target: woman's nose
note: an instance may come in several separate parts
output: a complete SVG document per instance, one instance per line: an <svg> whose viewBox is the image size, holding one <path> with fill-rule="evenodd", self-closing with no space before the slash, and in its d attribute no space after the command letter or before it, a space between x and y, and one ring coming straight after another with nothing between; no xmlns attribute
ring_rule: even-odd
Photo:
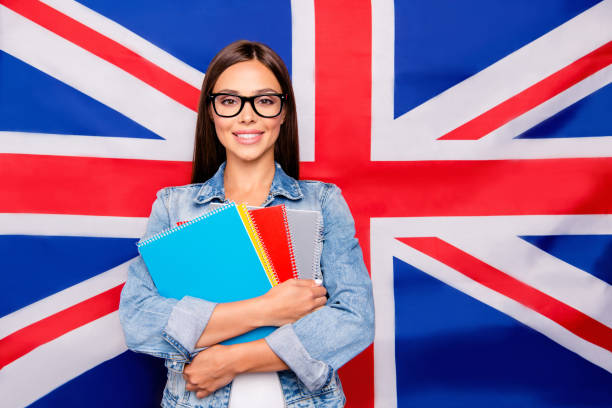
<svg viewBox="0 0 612 408"><path fill-rule="evenodd" d="M239 119L241 123L251 123L256 121L257 115L254 111L252 104L248 101L243 107L243 108L239 115Z"/></svg>

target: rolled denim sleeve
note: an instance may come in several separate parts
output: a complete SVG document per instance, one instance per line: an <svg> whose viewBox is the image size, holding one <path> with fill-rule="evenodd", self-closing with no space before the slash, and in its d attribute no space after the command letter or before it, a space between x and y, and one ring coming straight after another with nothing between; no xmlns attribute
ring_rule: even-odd
<svg viewBox="0 0 612 408"><path fill-rule="evenodd" d="M371 281L363 260L363 255L355 235L354 221L339 188L333 185L329 185L323 200L322 209L324 224L321 263L325 286L329 296L326 306L308 315L292 324L281 327L268 336L266 340L271 349L290 367L309 390L314 391L326 385L331 379L334 372L372 343L374 338L374 308Z"/></svg>
<svg viewBox="0 0 612 408"><path fill-rule="evenodd" d="M190 361L197 341L205 328L216 304L202 299L186 296L179 300L160 296L142 259L139 255L130 265L127 280L121 294L119 315L128 348L134 351L150 354L159 357L184 362ZM165 190L159 190L147 226L145 239L171 226L166 205L167 194Z"/></svg>

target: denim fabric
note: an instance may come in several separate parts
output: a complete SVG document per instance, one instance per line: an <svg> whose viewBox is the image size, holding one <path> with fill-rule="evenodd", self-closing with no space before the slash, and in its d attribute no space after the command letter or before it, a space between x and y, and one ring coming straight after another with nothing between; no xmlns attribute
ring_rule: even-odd
<svg viewBox="0 0 612 408"><path fill-rule="evenodd" d="M323 218L323 246L320 263L328 298L326 306L293 323L279 328L266 338L268 345L291 369L278 372L287 407L342 407L345 400L336 370L373 342L374 330L374 313L371 282L356 238L353 219L339 188L332 184L315 181L296 180L290 177L276 164L275 174L265 206L285 204L287 208L321 211ZM139 256L130 265L127 282L122 292L119 312L128 348L134 351L146 353L166 359L168 378L162 401L163 407L227 407L231 384L202 399L197 399L194 393L186 391L182 373L183 367L198 351L195 346L215 307L214 303L187 296L180 300L165 298L159 295L142 260ZM190 220L207 212L211 203L225 201L223 182L224 164L214 176L204 183L161 189L153 205L144 239L174 225L178 222Z"/></svg>

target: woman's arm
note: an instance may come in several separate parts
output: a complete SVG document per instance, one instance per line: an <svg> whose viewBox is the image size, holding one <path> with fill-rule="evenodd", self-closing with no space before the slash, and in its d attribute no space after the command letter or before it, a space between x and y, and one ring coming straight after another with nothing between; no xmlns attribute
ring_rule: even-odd
<svg viewBox="0 0 612 408"><path fill-rule="evenodd" d="M247 372L265 372L287 370L288 366L270 349L264 339L255 341L227 346L215 345L199 353L190 364L186 366L183 373L188 391L195 391L198 398L203 398L232 381L236 375Z"/></svg>
<svg viewBox="0 0 612 408"><path fill-rule="evenodd" d="M374 312L371 282L356 238L352 216L337 187L330 186L323 207L325 224L324 233L324 244L321 262L329 297L327 305L290 324L283 325L264 340L229 346L214 346L201 352L185 370L184 374L188 390L197 392L198 397L206 395L230 382L236 375L244 372L275 371L290 368L311 391L327 385L336 370L368 346L374 339Z"/></svg>
<svg viewBox="0 0 612 408"><path fill-rule="evenodd" d="M218 304L194 297L186 296L179 300L160 296L141 257L137 257L130 266L126 283L122 292L119 313L127 345L131 350L183 362L189 361L196 348L209 346L244 333L261 326L278 326L295 321L325 303L325 289L310 280L292 280L277 286L261 297L238 302ZM167 210L168 190L164 189L159 191L148 222L145 238L168 228L171 224Z"/></svg>
<svg viewBox="0 0 612 408"><path fill-rule="evenodd" d="M356 238L353 218L339 188L333 185L328 185L322 202L322 209L324 221L323 237L324 241L321 262L325 286L329 295L326 306L293 323L281 327L266 337L267 344L294 372L311 391L321 388L330 381L334 372L372 343L374 336L374 307L371 281L363 260L362 253Z"/></svg>
<svg viewBox="0 0 612 408"><path fill-rule="evenodd" d="M225 340L247 332L261 326L281 326L295 321L325 304L326 300L326 289L312 280L305 280L291 279L271 289L265 295L247 300L228 303L223 303L216 305L204 330L196 344L198 348L211 346Z"/></svg>
<svg viewBox="0 0 612 408"><path fill-rule="evenodd" d="M326 302L326 289L313 280L300 280L292 279L273 288L264 296L244 301L217 305L198 343L198 347L212 346L200 352L183 371L187 391L196 391L197 398L203 398L233 380L236 375L247 372L260 372L285 370L289 368L272 350L264 339L255 341L227 346L215 344L220 341L262 325L271 325L280 326L294 322L317 308L321 308Z"/></svg>

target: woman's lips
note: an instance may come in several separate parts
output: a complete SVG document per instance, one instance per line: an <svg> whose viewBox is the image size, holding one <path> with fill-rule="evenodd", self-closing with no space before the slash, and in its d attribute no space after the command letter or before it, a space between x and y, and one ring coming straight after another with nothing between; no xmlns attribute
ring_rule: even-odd
<svg viewBox="0 0 612 408"><path fill-rule="evenodd" d="M253 131L240 131L238 132L233 132L233 134L238 143L247 145L257 143L263 137L263 132Z"/></svg>

